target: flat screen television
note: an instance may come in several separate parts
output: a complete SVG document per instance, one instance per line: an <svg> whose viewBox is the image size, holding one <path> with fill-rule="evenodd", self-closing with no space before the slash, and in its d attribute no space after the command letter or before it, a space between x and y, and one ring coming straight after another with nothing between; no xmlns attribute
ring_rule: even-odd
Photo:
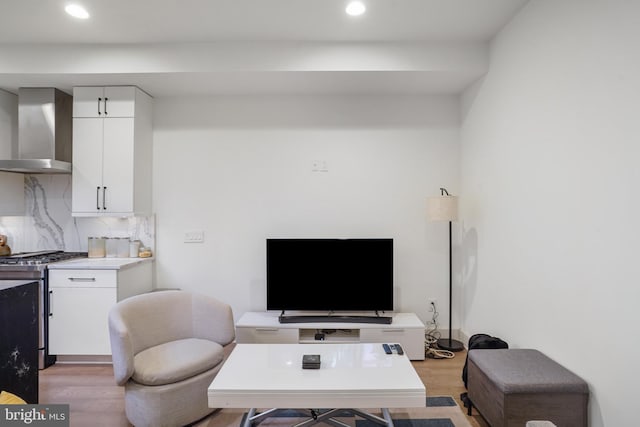
<svg viewBox="0 0 640 427"><path fill-rule="evenodd" d="M326 311L392 311L394 307L393 294L393 238L371 238L367 239L266 239L266 270L267 310Z"/></svg>

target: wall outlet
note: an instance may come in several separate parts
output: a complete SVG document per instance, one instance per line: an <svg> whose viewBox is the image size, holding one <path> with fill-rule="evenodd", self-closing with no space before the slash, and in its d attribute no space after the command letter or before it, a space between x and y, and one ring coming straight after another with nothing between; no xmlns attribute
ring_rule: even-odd
<svg viewBox="0 0 640 427"><path fill-rule="evenodd" d="M427 301L428 306L428 310L426 310L430 313L437 311L437 300L433 298L428 298Z"/></svg>

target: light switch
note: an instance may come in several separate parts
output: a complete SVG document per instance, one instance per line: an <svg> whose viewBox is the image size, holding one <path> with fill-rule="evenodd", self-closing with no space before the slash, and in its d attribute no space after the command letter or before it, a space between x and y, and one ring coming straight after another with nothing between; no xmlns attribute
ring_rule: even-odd
<svg viewBox="0 0 640 427"><path fill-rule="evenodd" d="M328 172L328 165L326 160L313 160L311 168L312 172Z"/></svg>
<svg viewBox="0 0 640 427"><path fill-rule="evenodd" d="M187 243L203 243L204 241L204 231L200 230L196 230L194 231L186 231L184 234L184 242Z"/></svg>

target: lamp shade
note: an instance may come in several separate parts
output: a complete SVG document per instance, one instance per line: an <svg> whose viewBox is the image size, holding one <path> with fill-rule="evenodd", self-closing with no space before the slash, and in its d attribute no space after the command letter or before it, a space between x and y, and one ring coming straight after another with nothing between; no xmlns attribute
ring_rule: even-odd
<svg viewBox="0 0 640 427"><path fill-rule="evenodd" d="M458 214L458 200L457 196L444 195L440 196L434 197L429 197L427 201L427 216L430 221L453 221L457 220Z"/></svg>

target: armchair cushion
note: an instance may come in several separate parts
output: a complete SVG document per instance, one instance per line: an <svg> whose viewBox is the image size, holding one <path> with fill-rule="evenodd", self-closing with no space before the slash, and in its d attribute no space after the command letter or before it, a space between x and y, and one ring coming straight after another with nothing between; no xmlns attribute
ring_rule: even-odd
<svg viewBox="0 0 640 427"><path fill-rule="evenodd" d="M223 346L212 341L196 338L187 338L154 346L142 351L134 356L134 370L132 379L139 384L153 386L175 383L209 370L222 362L224 358Z"/></svg>

